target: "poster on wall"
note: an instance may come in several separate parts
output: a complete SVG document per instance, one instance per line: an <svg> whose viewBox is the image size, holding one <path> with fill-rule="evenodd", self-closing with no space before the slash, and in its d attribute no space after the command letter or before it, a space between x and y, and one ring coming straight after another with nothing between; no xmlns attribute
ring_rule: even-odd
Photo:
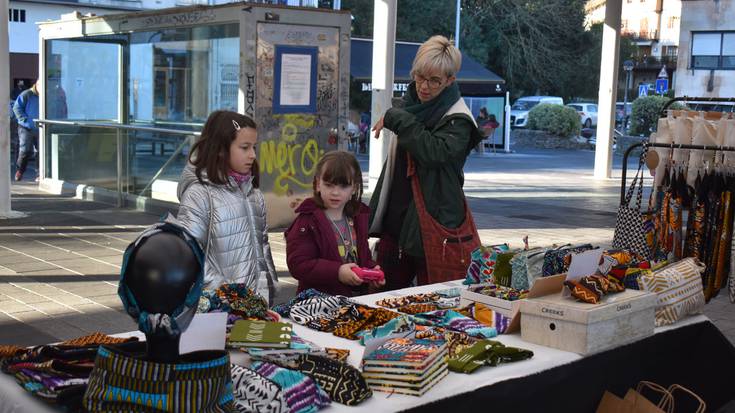
<svg viewBox="0 0 735 413"><path fill-rule="evenodd" d="M316 94L318 47L292 46L276 45L275 50L273 100L273 113L316 113Z"/></svg>
<svg viewBox="0 0 735 413"><path fill-rule="evenodd" d="M463 97L477 123L481 132L489 144L502 145L504 141L504 111L505 97Z"/></svg>

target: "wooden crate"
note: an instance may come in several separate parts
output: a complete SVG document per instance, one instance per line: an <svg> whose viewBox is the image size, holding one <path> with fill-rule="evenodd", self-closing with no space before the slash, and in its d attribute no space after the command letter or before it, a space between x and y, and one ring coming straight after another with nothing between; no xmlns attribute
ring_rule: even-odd
<svg viewBox="0 0 735 413"><path fill-rule="evenodd" d="M489 296L467 290L460 290L460 306L463 307L473 302L478 302L487 306L497 312L511 318L507 333L513 333L521 329L520 316L520 304L526 299L511 301ZM540 278L539 277L529 291L528 298L540 297L550 294L556 293L562 290L564 281L566 277L565 273L553 276ZM469 287L476 287L481 285L477 284Z"/></svg>
<svg viewBox="0 0 735 413"><path fill-rule="evenodd" d="M627 344L652 335L655 327L655 315L656 295L641 291L627 290L623 292L606 296L597 304L591 304L578 301L572 297L565 297L560 294L525 300L521 304L521 334L524 341L582 354L590 354Z"/></svg>

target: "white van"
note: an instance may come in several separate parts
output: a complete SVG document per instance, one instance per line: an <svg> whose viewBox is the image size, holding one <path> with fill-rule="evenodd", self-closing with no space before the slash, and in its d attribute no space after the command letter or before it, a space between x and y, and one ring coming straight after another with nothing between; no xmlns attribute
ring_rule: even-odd
<svg viewBox="0 0 735 413"><path fill-rule="evenodd" d="M518 128L524 128L527 126L528 118L528 113L534 106L543 103L563 105L564 103L562 97L548 96L525 96L527 97L522 97L515 101L511 108L511 127Z"/></svg>

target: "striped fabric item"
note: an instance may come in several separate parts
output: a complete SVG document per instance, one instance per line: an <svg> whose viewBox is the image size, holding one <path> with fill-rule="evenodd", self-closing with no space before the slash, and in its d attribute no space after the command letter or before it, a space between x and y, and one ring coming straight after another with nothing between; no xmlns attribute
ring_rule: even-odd
<svg viewBox="0 0 735 413"><path fill-rule="evenodd" d="M489 327L471 318L465 316L453 310L440 310L419 314L415 316L415 320L422 320L429 323L434 326L444 327L449 330L464 332L473 337L482 338L494 338L498 333L495 327Z"/></svg>
<svg viewBox="0 0 735 413"><path fill-rule="evenodd" d="M336 313L340 308L354 304L350 300L343 296L327 296L325 297L313 297L299 302L292 306L289 313L289 317L295 322L299 324L304 325L313 320Z"/></svg>
<svg viewBox="0 0 735 413"><path fill-rule="evenodd" d="M252 363L251 367L255 372L280 386L282 393L288 407L289 413L313 413L324 407L328 406L331 402L327 393L310 377L300 372L283 368L271 363L257 361Z"/></svg>
<svg viewBox="0 0 735 413"><path fill-rule="evenodd" d="M135 358L123 353L111 346L100 346L95 363L83 401L84 407L90 412L101 412L118 413L135 411L147 413L158 412L207 413L234 412L232 383L231 379L229 355L223 351L202 351L182 355L182 362L173 364L156 363Z"/></svg>
<svg viewBox="0 0 735 413"><path fill-rule="evenodd" d="M462 314L467 316L489 327L494 327L499 335L507 332L512 318L506 316L479 302L474 302L463 308L458 310Z"/></svg>
<svg viewBox="0 0 735 413"><path fill-rule="evenodd" d="M292 307L298 303L305 300L309 298L318 297L327 297L331 295L322 292L315 289L307 289L299 293L292 299L289 302L277 305L271 309L284 317L289 317L290 312Z"/></svg>

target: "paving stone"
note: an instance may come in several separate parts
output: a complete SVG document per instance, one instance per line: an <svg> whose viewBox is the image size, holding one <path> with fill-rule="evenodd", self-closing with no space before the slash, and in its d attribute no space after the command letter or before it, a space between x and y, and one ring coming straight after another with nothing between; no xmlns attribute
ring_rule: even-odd
<svg viewBox="0 0 735 413"><path fill-rule="evenodd" d="M33 308L27 304L19 303L15 301L5 301L0 304L0 311L5 313L12 314L13 316L17 313L33 311Z"/></svg>

